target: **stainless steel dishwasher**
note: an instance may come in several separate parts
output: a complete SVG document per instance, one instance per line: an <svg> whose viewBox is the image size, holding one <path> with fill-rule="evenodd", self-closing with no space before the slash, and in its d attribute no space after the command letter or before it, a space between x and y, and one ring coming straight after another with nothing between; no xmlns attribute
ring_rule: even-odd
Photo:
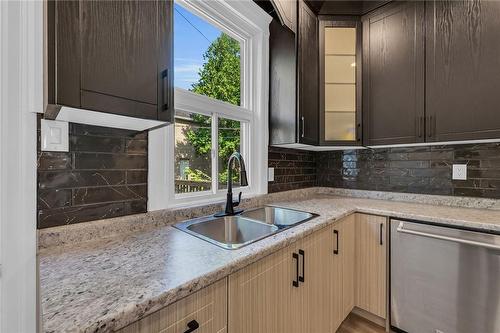
<svg viewBox="0 0 500 333"><path fill-rule="evenodd" d="M391 219L390 266L391 289L391 327L396 331L414 333L500 333L500 235L434 225L427 223L413 222Z"/></svg>

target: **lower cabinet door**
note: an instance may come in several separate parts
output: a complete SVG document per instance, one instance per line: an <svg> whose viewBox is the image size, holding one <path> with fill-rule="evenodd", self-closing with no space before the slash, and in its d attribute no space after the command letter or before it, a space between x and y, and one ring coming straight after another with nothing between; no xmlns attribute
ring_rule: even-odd
<svg viewBox="0 0 500 333"><path fill-rule="evenodd" d="M228 331L238 333L285 333L304 332L301 328L302 314L304 307L301 303L301 295L302 283L298 280L301 273L301 264L302 260L299 256L298 251L299 242L268 256L240 270L229 277Z"/></svg>
<svg viewBox="0 0 500 333"><path fill-rule="evenodd" d="M336 327L333 326L332 317L340 315L335 306L341 285L334 275L340 273L335 262L333 252L333 228L329 226L318 231L305 238L301 241L299 250L302 251L301 260L304 264L304 280L301 284L302 312L302 332L318 333L331 332L335 332Z"/></svg>
<svg viewBox="0 0 500 333"><path fill-rule="evenodd" d="M342 231L343 221L335 223L331 232L333 246L329 256L331 258L329 283L332 290L330 296L332 300L332 304L330 322L330 332L335 332L342 322L344 318L343 313L343 274L342 270L343 242L343 229Z"/></svg>
<svg viewBox="0 0 500 333"><path fill-rule="evenodd" d="M198 333L221 333L226 332L227 322L227 277L217 282L146 317L118 331L120 333L176 333L190 331Z"/></svg>
<svg viewBox="0 0 500 333"><path fill-rule="evenodd" d="M333 225L333 233L334 241L332 275L331 282L333 285L333 292L332 297L334 300L334 305L331 320L334 333L354 307L354 290L355 286L354 279L355 249L355 219L354 215L350 215Z"/></svg>
<svg viewBox="0 0 500 333"><path fill-rule="evenodd" d="M356 306L380 317L386 319L387 290L386 253L387 240L386 237L386 217L362 214L356 214L356 300Z"/></svg>
<svg viewBox="0 0 500 333"><path fill-rule="evenodd" d="M344 219L341 224L340 229L341 234L339 238L341 251L340 255L342 263L342 313L343 321L354 308L355 300L355 222L355 215L353 214Z"/></svg>

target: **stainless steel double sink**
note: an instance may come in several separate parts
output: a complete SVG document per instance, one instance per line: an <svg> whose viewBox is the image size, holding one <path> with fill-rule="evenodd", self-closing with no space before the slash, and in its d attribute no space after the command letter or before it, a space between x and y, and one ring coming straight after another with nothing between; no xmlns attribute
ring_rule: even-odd
<svg viewBox="0 0 500 333"><path fill-rule="evenodd" d="M237 249L254 242L277 233L285 229L290 228L318 216L317 214L290 209L271 206L265 206L241 212L239 215L220 217L209 216L185 221L175 225L176 228L199 238L226 249Z"/></svg>

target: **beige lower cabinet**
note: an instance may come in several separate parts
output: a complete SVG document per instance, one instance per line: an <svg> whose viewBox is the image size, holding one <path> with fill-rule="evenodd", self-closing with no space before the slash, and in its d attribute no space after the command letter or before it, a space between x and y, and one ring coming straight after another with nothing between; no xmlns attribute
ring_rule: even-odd
<svg viewBox="0 0 500 333"><path fill-rule="evenodd" d="M301 327L303 332L335 332L335 328L331 319L335 312L337 312L335 299L335 295L340 289L336 286L340 283L335 277L339 270L334 259L333 249L334 247L334 236L332 226L322 229L305 238L301 241L300 248L304 251L305 257L304 282L300 285L301 292L302 306L299 313L302 317Z"/></svg>
<svg viewBox="0 0 500 333"><path fill-rule="evenodd" d="M326 227L300 240L284 249L242 269L229 277L228 331L242 333L258 333L271 332L276 333L301 332L316 333L335 332L340 324L351 310L354 304L354 214L331 226Z"/></svg>
<svg viewBox="0 0 500 333"><path fill-rule="evenodd" d="M227 277L217 282L146 317L118 331L121 333L182 333L186 332L203 333L219 333L226 332L227 322ZM197 325L198 329L194 329Z"/></svg>
<svg viewBox="0 0 500 333"><path fill-rule="evenodd" d="M293 244L254 263L229 276L228 301L228 331L242 333L275 332L301 332L301 294L299 284L293 285L292 281L298 282L297 268L300 260L298 253L297 244Z"/></svg>
<svg viewBox="0 0 500 333"><path fill-rule="evenodd" d="M355 267L356 281L355 294L356 306L381 318L385 319L387 310L387 261L386 254L387 239L386 235L387 221L386 217L362 214L356 214L355 232L356 238L356 269Z"/></svg>
<svg viewBox="0 0 500 333"><path fill-rule="evenodd" d="M335 263L334 281L335 289L333 298L335 299L335 314L332 318L333 322L332 327L336 330L354 307L355 287L355 277L354 273L355 267L355 215L351 215L336 223L333 227L333 231L335 239L334 257Z"/></svg>

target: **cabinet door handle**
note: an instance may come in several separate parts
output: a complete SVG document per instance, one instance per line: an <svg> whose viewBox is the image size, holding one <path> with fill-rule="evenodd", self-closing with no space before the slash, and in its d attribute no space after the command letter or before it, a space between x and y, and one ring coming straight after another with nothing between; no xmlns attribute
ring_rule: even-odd
<svg viewBox="0 0 500 333"><path fill-rule="evenodd" d="M432 124L433 120L433 116L431 115L429 118L429 123L428 128L429 130L428 137L432 137L433 135L433 128Z"/></svg>
<svg viewBox="0 0 500 333"><path fill-rule="evenodd" d="M419 118L418 116L418 125L417 123L418 129L418 137L421 138L423 134L422 132L424 125L424 117L420 116Z"/></svg>
<svg viewBox="0 0 500 333"><path fill-rule="evenodd" d="M301 254L302 258L302 275L297 279L301 282L304 282L305 280L305 251L301 249L298 250L300 256Z"/></svg>
<svg viewBox="0 0 500 333"><path fill-rule="evenodd" d="M339 231L337 230L335 230L333 231L336 236L336 249L332 252L336 255L340 254L339 253Z"/></svg>
<svg viewBox="0 0 500 333"><path fill-rule="evenodd" d="M301 118L302 127L301 130L301 137L304 138L305 134L305 119L303 115Z"/></svg>
<svg viewBox="0 0 500 333"><path fill-rule="evenodd" d="M298 254L294 252L292 255L293 259L295 259L296 263L296 279L292 281L293 288L294 287L299 287L299 259Z"/></svg>
<svg viewBox="0 0 500 333"><path fill-rule="evenodd" d="M381 222L380 227L380 245L383 245L383 225Z"/></svg>
<svg viewBox="0 0 500 333"><path fill-rule="evenodd" d="M165 111L169 109L169 90L168 73L168 69L166 69L161 72L162 84L162 104L161 111Z"/></svg>
<svg viewBox="0 0 500 333"><path fill-rule="evenodd" d="M196 320L192 320L187 324L188 330L187 330L183 333L188 333L193 332L197 329L199 328L199 324Z"/></svg>

